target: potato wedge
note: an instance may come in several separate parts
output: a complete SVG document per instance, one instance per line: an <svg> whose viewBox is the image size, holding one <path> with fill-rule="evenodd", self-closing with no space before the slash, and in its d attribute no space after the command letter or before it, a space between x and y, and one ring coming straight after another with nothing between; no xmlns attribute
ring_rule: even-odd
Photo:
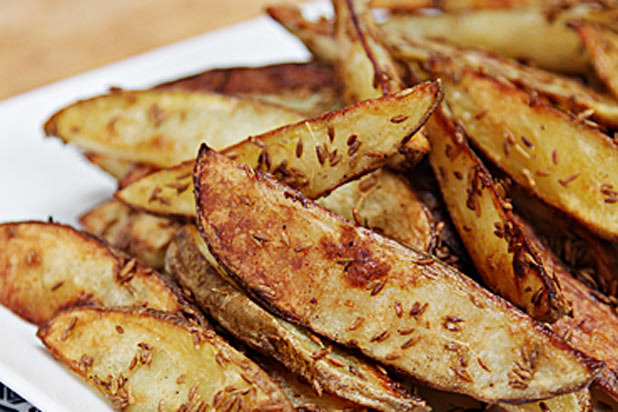
<svg viewBox="0 0 618 412"><path fill-rule="evenodd" d="M566 22L588 14L594 7L586 5L582 5L564 10L555 10L551 13L542 8L530 8L495 10L479 10L462 13L447 13L427 15L394 15L379 26L388 39L394 34L404 35L410 38L422 37L444 39L458 46L484 49L507 57L531 62L545 69L562 73L583 73L588 70L590 58L582 46L582 42L575 33L566 26Z"/></svg>
<svg viewBox="0 0 618 412"><path fill-rule="evenodd" d="M57 136L65 142L74 144L87 151L110 156L119 159L161 167L171 166L194 157L201 142L206 141L215 148L221 149L244 139L250 135L267 131L286 124L297 122L303 118L298 112L256 101L204 92L168 89L167 90L117 91L74 103L53 115L44 126L47 136Z"/></svg>
<svg viewBox="0 0 618 412"><path fill-rule="evenodd" d="M287 184L300 190L309 198L317 198L329 193L341 184L381 167L407 142L423 124L442 98L441 88L438 82L424 84L381 98L362 102L344 109L291 125L248 139L223 151L227 156L252 167L270 172ZM117 198L133 207L157 214L195 217L195 204L191 188L191 174L194 162L185 163L150 175L116 193Z"/></svg>
<svg viewBox="0 0 618 412"><path fill-rule="evenodd" d="M300 411L357 412L368 412L367 408L358 405L333 395L326 393L322 393L319 397L312 386L300 380L298 376L289 371L278 362L270 358L252 353L246 354L264 370L265 370L272 380L277 383L295 408Z"/></svg>
<svg viewBox="0 0 618 412"><path fill-rule="evenodd" d="M594 68L597 74L614 96L618 97L618 75L616 74L618 70L618 34L610 29L594 23L581 20L569 23L574 28L580 36L585 46L591 57Z"/></svg>
<svg viewBox="0 0 618 412"><path fill-rule="evenodd" d="M483 163L470 148L463 132L456 129L452 121L442 110L437 109L426 125L427 135L432 147L429 158L440 185L441 191L453 222L479 273L488 287L540 321L554 322L570 310L569 304L561 293L559 285L532 248L524 230L518 226L512 215L512 207L505 197L503 188L497 185Z"/></svg>
<svg viewBox="0 0 618 412"><path fill-rule="evenodd" d="M153 215L132 209L116 199L112 199L97 206L80 217L80 223L84 230L104 240L117 249L137 258L142 263L157 270L163 269L166 250L180 225L176 220Z"/></svg>
<svg viewBox="0 0 618 412"><path fill-rule="evenodd" d="M348 183L340 187L327 196L317 200L318 204L329 210L358 224L372 229L392 239L425 251L430 251L435 247L437 240L435 222L428 208L411 188L407 180L402 176L384 169L381 169L360 179Z"/></svg>
<svg viewBox="0 0 618 412"><path fill-rule="evenodd" d="M320 63L286 63L259 67L234 67L222 69L215 69L184 78L164 83L155 87L156 89L177 88L195 91L215 92L227 95L235 95L252 98L294 109L308 116L316 116L325 112L335 110L341 107L339 95L339 83L332 66Z"/></svg>
<svg viewBox="0 0 618 412"><path fill-rule="evenodd" d="M316 60L333 64L337 60L339 53L337 42L334 38L334 25L324 18L317 21L310 21L304 18L300 9L294 5L281 4L267 7L266 11L272 19L276 21L304 44Z"/></svg>
<svg viewBox="0 0 618 412"><path fill-rule="evenodd" d="M403 87L403 83L397 71L398 68L389 51L384 43L378 28L370 13L367 2L354 0L333 0L336 16L336 35L339 53L335 66L343 85L343 100L349 105L363 100L376 98L388 94L400 91ZM429 147L423 134L419 132L411 141L402 146L401 150L402 154L398 154L388 163L393 169L404 170L410 168L419 160L412 156L403 156L406 152L410 154L419 152L419 147Z"/></svg>
<svg viewBox="0 0 618 412"><path fill-rule="evenodd" d="M364 228L357 227L329 212L265 174L257 173L203 146L194 173L196 198L198 203L200 230L212 253L226 271L255 297L288 319L339 343L359 349L366 355L438 388L459 392L489 402L520 402L537 400L585 388L603 365L570 348L566 343L508 303L485 290L463 275L425 253L404 247Z"/></svg>
<svg viewBox="0 0 618 412"><path fill-rule="evenodd" d="M280 388L255 364L228 344L212 330L199 328L171 314L150 310L111 309L84 307L61 312L39 330L38 336L56 359L60 360L108 398L114 408L130 411L228 410L233 407L254 410L290 411L294 410Z"/></svg>
<svg viewBox="0 0 618 412"><path fill-rule="evenodd" d="M282 362L289 370L311 383L317 393L331 393L360 405L383 411L420 411L427 410L423 401L400 389L399 385L362 360L345 352L340 348L323 343L304 328L294 325L268 313L243 293L219 275L215 267L221 271L195 227L191 225L182 228L168 250L166 265L169 271L183 287L191 291L197 304L238 340L255 349Z"/></svg>
<svg viewBox="0 0 618 412"><path fill-rule="evenodd" d="M410 39L400 35L396 35L387 39L394 56L401 60L420 62L431 72L432 62L441 59L450 59L462 65L496 78L504 78L530 91L534 91L566 111L576 113L584 120L587 116L604 125L614 127L618 126L618 102L612 96L600 93L572 78L545 71L541 69L521 64L514 60L500 57L483 51L452 46L447 43L420 38Z"/></svg>
<svg viewBox="0 0 618 412"><path fill-rule="evenodd" d="M97 238L64 225L39 222L23 222L0 224L0 302L22 318L37 325L45 324L58 310L74 305L137 306L147 305L152 308L201 320L201 316L181 298L177 290L165 279L153 270L119 254Z"/></svg>
<svg viewBox="0 0 618 412"><path fill-rule="evenodd" d="M446 62L435 62L432 67L443 80L448 97L448 104L454 115L463 126L471 142L493 162L506 172L521 186L534 193L546 202L573 217L598 235L611 241L618 240L618 172L618 146L606 135L564 115L520 90L483 74Z"/></svg>
<svg viewBox="0 0 618 412"><path fill-rule="evenodd" d="M542 259L552 265L552 269L558 278L564 294L572 303L573 310L572 316L565 316L551 326L552 330L566 341L574 348L605 363L606 367L603 371L594 381L613 398L618 399L618 315L605 296L591 289L573 277L567 268L555 256L550 250L537 240L535 244L538 254L543 255ZM520 224L527 230L532 239L535 235L533 229L522 220Z"/></svg>

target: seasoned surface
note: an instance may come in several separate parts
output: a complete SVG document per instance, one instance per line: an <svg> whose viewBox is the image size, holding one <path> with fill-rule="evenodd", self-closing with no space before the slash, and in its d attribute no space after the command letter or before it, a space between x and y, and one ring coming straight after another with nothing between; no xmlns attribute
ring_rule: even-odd
<svg viewBox="0 0 618 412"><path fill-rule="evenodd" d="M168 89L164 90L118 91L77 102L57 112L45 123L45 131L48 136L56 136L85 150L108 155L129 161L146 163L160 167L168 167L194 157L200 143L205 142L220 150L253 134L260 133L301 120L303 116L292 110L252 100L198 91Z"/></svg>
<svg viewBox="0 0 618 412"><path fill-rule="evenodd" d="M442 98L441 87L438 82L428 82L379 99L365 101L346 108L249 138L223 151L227 156L258 170L270 172L287 184L298 189L311 198L319 198L346 182L383 166L396 153L402 145L409 141L426 120ZM192 161L188 162L151 174L118 192L116 197L132 206L155 213L195 217L195 210L191 187Z"/></svg>
<svg viewBox="0 0 618 412"><path fill-rule="evenodd" d="M140 306L144 305L171 313L193 312L167 281L159 274L137 262L134 258L129 259L119 255L103 242L85 233L63 225L39 222L23 222L19 223L8 223L0 225L0 302L24 319L39 325L45 323L60 309L81 304L93 304L107 306Z"/></svg>
<svg viewBox="0 0 618 412"><path fill-rule="evenodd" d="M76 308L59 314L38 331L38 335L54 356L110 399L113 408L131 411L150 411L203 410L209 408L219 411L229 410L234 407L261 410L294 411L280 388L255 364L228 344L213 332L187 323L180 318L163 312L96 308Z"/></svg>
<svg viewBox="0 0 618 412"><path fill-rule="evenodd" d="M429 158L440 185L441 191L451 217L467 250L484 282L491 289L525 311L537 320L553 322L569 311L569 304L562 294L557 281L541 259L531 247L525 232L513 218L512 207L505 197L503 188L497 185L482 162L469 147L465 136L442 111L437 111L425 126L432 148Z"/></svg>
<svg viewBox="0 0 618 412"><path fill-rule="evenodd" d="M441 72L447 94L448 103L455 117L460 121L472 143L492 161L509 174L516 182L548 203L575 218L600 236L610 240L618 239L618 195L615 190L618 186L618 146L607 136L576 119L570 119L565 115L537 100L527 93L466 68L457 69L451 73Z"/></svg>
<svg viewBox="0 0 618 412"><path fill-rule="evenodd" d="M195 171L196 196L198 200L200 230L213 254L226 270L253 295L289 319L343 344L358 348L367 355L436 387L467 394L483 400L518 402L545 398L585 387L600 370L600 364L569 348L563 341L503 300L492 295L458 272L423 253L399 245L365 229L357 227L326 211L293 190L203 147Z"/></svg>
<svg viewBox="0 0 618 412"><path fill-rule="evenodd" d="M197 304L229 332L245 344L281 362L290 370L312 384L317 393L331 393L361 405L383 411L419 411L426 410L424 402L403 389L399 385L359 358L348 353L344 349L315 337L307 329L290 323L264 310L246 295L221 277L214 268L218 266L196 228L192 225L183 227L168 250L166 267L182 286L192 291Z"/></svg>

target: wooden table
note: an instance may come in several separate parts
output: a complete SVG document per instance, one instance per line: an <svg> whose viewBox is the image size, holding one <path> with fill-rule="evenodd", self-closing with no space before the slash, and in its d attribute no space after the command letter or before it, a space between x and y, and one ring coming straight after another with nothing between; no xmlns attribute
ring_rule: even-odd
<svg viewBox="0 0 618 412"><path fill-rule="evenodd" d="M276 0L108 0L102 1L80 0L0 0L0 100L31 89L147 50L256 16L263 12L265 5L272 4ZM284 0L289 3L300 3L300 0Z"/></svg>

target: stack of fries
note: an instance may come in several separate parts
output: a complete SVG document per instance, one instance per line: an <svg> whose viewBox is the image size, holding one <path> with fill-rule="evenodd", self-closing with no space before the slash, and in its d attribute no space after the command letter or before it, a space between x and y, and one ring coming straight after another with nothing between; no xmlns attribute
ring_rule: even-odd
<svg viewBox="0 0 618 412"><path fill-rule="evenodd" d="M416 411L479 410L486 407L507 411L589 411L615 407L618 389L618 139L618 5L612 1L507 0L333 0L335 18L308 22L296 7L272 6L267 12L307 46L315 60L262 67L216 69L144 90L118 90L75 103L57 112L45 123L45 133L80 147L91 162L119 179L115 197L82 215L83 231L55 223L23 222L0 224L0 303L39 327L38 336L54 356L110 399L110 406L123 410L236 411L345 410ZM372 8L387 9L380 23L373 19Z"/></svg>

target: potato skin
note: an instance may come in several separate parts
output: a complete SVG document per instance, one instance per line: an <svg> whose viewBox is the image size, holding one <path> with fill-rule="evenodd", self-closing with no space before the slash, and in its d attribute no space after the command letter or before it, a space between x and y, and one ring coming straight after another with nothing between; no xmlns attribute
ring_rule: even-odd
<svg viewBox="0 0 618 412"><path fill-rule="evenodd" d="M370 357L395 368L435 387L467 394L483 401L516 403L546 398L584 388L602 370L602 364L572 349L562 340L505 301L488 292L458 272L422 252L407 248L338 217L273 179L234 162L204 146L201 150L194 174L195 195L198 203L200 231L218 262L241 287L282 316L344 345L357 348ZM469 349L486 358L467 359ZM491 340L483 335L491 329Z"/></svg>
<svg viewBox="0 0 618 412"><path fill-rule="evenodd" d="M146 304L152 308L194 318L203 322L202 316L186 303L176 288L160 274L118 251L96 237L64 225L42 222L18 222L0 224L0 302L26 320L38 325L45 324L58 310L77 305L128 306L141 306Z"/></svg>
<svg viewBox="0 0 618 412"><path fill-rule="evenodd" d="M223 278L215 268L216 262L208 250L195 226L188 225L180 229L166 256L166 267L183 287L191 291L196 303L225 329L241 342L282 363L293 373L311 383L317 392L331 393L362 406L383 411L428 411L424 402L403 389L400 385L383 374L364 360L335 345L334 347L311 334L307 329L292 324L270 313L251 300L248 296Z"/></svg>
<svg viewBox="0 0 618 412"><path fill-rule="evenodd" d="M169 313L146 309L82 307L60 312L38 331L38 336L56 359L60 360L81 377L109 398L114 408L129 411L150 411L203 410L211 406L214 410L224 410L238 404L257 410L272 410L292 412L293 408L279 387L255 364L228 344L211 329L206 329Z"/></svg>

